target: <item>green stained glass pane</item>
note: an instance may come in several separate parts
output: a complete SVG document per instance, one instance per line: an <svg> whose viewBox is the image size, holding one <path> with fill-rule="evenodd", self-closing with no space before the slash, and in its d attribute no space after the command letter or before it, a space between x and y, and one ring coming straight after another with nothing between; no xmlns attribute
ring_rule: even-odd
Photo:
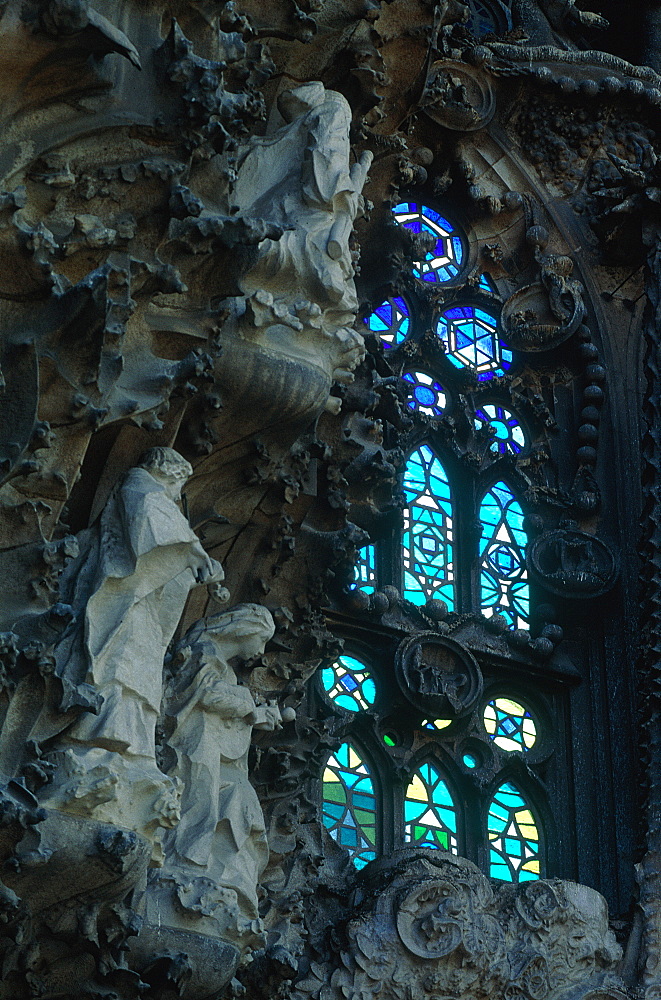
<svg viewBox="0 0 661 1000"><path fill-rule="evenodd" d="M407 505L404 511L404 529L402 539L402 552L404 576L403 596L416 605L424 604L430 598L443 599L453 610L455 581L452 506L449 482L442 465L428 446L423 445L411 454L406 465L403 484Z"/></svg>
<svg viewBox="0 0 661 1000"><path fill-rule="evenodd" d="M457 815L455 805L446 782L433 765L426 763L417 770L409 783L404 802L405 842L438 848L442 847L454 854L458 854L457 827Z"/></svg>
<svg viewBox="0 0 661 1000"><path fill-rule="evenodd" d="M509 781L500 786L493 797L488 814L488 834L490 842L490 874L493 878L516 883L540 878L540 846L538 828L532 812L520 790Z"/></svg>
<svg viewBox="0 0 661 1000"><path fill-rule="evenodd" d="M323 670L321 676L322 684L327 695L333 703L351 712L359 712L367 709L374 704L376 696L376 686L367 666L354 656L342 654L333 665Z"/></svg>
<svg viewBox="0 0 661 1000"><path fill-rule="evenodd" d="M335 753L329 756L323 775L322 808L322 822L334 839L348 850L356 867L361 868L376 856L376 801L374 787L369 769L351 743L343 743Z"/></svg>

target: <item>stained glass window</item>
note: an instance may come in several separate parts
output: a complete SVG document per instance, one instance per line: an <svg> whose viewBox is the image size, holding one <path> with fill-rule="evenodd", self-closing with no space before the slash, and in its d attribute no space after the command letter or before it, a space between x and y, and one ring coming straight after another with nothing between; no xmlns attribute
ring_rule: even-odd
<svg viewBox="0 0 661 1000"><path fill-rule="evenodd" d="M413 372L404 374L403 379L411 385L407 402L410 408L425 415L436 417L441 416L446 406L446 396L442 386L431 376L423 372Z"/></svg>
<svg viewBox="0 0 661 1000"><path fill-rule="evenodd" d="M481 290L490 293L495 294L497 290L495 285L489 274L485 273L481 273L477 287Z"/></svg>
<svg viewBox="0 0 661 1000"><path fill-rule="evenodd" d="M428 446L422 445L410 457L406 465L403 484L407 505L404 511L404 525L402 550L403 568L403 596L414 604L421 605L431 598L444 600L451 610L454 606L454 573L452 507L449 483L443 467Z"/></svg>
<svg viewBox="0 0 661 1000"><path fill-rule="evenodd" d="M425 255L425 260L414 263L413 274L424 281L444 283L450 281L459 274L465 255L463 243L458 230L449 220L430 207L422 204L405 202L397 205L392 209L396 221L416 234L427 233L436 237L435 247Z"/></svg>
<svg viewBox="0 0 661 1000"><path fill-rule="evenodd" d="M487 733L497 746L506 751L524 751L532 748L536 741L537 732L535 723L529 711L519 703L508 698L501 697L490 701L484 709L483 718L485 728Z"/></svg>
<svg viewBox="0 0 661 1000"><path fill-rule="evenodd" d="M513 783L505 782L496 792L491 802L488 815L488 831L490 851L490 876L494 878L515 883L534 880L540 878L540 848L538 828L532 813L521 793Z"/></svg>
<svg viewBox="0 0 661 1000"><path fill-rule="evenodd" d="M362 711L370 707L374 702L376 695L375 683L368 668L358 659L349 655L340 655L333 665L322 670L322 683L325 691L330 699L338 706L352 712Z"/></svg>
<svg viewBox="0 0 661 1000"><path fill-rule="evenodd" d="M343 743L335 754L329 756L323 776L322 820L324 825L334 839L351 854L355 867L361 868L376 856L376 800L374 786L369 769L351 744Z"/></svg>
<svg viewBox="0 0 661 1000"><path fill-rule="evenodd" d="M512 365L512 353L505 343L501 341L497 328L498 322L496 318L482 307L474 305L461 305L452 307L442 312L436 324L436 333L443 342L448 359L456 368L472 370L477 376L478 380L489 380L496 376L502 376Z"/></svg>
<svg viewBox="0 0 661 1000"><path fill-rule="evenodd" d="M360 548L354 570L354 581L350 589L359 589L372 594L376 588L376 550L375 545L371 544Z"/></svg>
<svg viewBox="0 0 661 1000"><path fill-rule="evenodd" d="M433 765L426 762L414 775L408 787L404 804L405 842L448 850L455 854L458 854L457 835L457 812L448 785Z"/></svg>
<svg viewBox="0 0 661 1000"><path fill-rule="evenodd" d="M424 728L438 731L441 731L449 727L452 723L453 719L435 719L433 720L423 720L422 725Z"/></svg>
<svg viewBox="0 0 661 1000"><path fill-rule="evenodd" d="M492 428L495 436L490 446L492 452L503 455L510 453L517 456L525 448L526 442L525 434L517 417L509 410L497 404L485 404L476 410L476 417Z"/></svg>
<svg viewBox="0 0 661 1000"><path fill-rule="evenodd" d="M400 296L395 296L385 300L369 316L364 319L364 323L375 333L379 336L384 347L389 348L399 345L406 337L409 332L411 323L410 310L404 298Z"/></svg>
<svg viewBox="0 0 661 1000"><path fill-rule="evenodd" d="M523 511L508 486L503 482L499 482L486 493L480 507L479 515L482 531L480 546L481 571L480 575L481 611L505 616L513 629L525 626L529 616L529 588L525 558L526 534L523 527Z"/></svg>
<svg viewBox="0 0 661 1000"><path fill-rule="evenodd" d="M468 23L468 27L475 36L479 38L490 33L499 33L511 29L511 18L502 2L498 3L498 14L494 9L491 3L486 0L469 0L470 15Z"/></svg>

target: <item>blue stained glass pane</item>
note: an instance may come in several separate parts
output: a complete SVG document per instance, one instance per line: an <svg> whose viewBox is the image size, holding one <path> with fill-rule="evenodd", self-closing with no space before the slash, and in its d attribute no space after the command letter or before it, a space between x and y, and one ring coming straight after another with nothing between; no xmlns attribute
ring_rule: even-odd
<svg viewBox="0 0 661 1000"><path fill-rule="evenodd" d="M424 764L414 774L408 787L404 803L405 842L434 847L442 847L457 855L458 851L456 808L446 782L432 764Z"/></svg>
<svg viewBox="0 0 661 1000"><path fill-rule="evenodd" d="M410 309L405 299L400 296L394 296L387 299L368 316L363 321L369 329L378 334L383 345L386 349L397 346L404 341L410 329L411 317Z"/></svg>
<svg viewBox="0 0 661 1000"><path fill-rule="evenodd" d="M419 606L432 597L446 601L452 610L454 603L454 586L455 580L453 546L452 506L449 483L443 467L428 446L422 445L410 457L407 463L403 483L407 505L404 511L404 529L402 539L402 552L404 573L403 596Z"/></svg>
<svg viewBox="0 0 661 1000"><path fill-rule="evenodd" d="M321 676L324 689L331 701L335 704L351 712L357 712L365 710L374 703L376 695L376 688L367 666L355 657L343 653L332 666L324 669Z"/></svg>
<svg viewBox="0 0 661 1000"><path fill-rule="evenodd" d="M376 589L376 550L375 545L371 544L360 548L354 570L354 579L350 589L359 589L372 594Z"/></svg>
<svg viewBox="0 0 661 1000"><path fill-rule="evenodd" d="M436 322L436 334L443 342L448 359L455 367L468 369L474 372L480 380L487 380L504 374L511 366L511 354L501 340L498 331L498 322L495 316L476 305L454 306L443 311Z"/></svg>
<svg viewBox="0 0 661 1000"><path fill-rule="evenodd" d="M479 549L481 562L481 611L504 615L513 629L524 627L529 617L529 590L527 570L525 560L526 534L523 528L523 511L509 488L504 482L499 482L487 492L481 503L479 515L482 531Z"/></svg>
<svg viewBox="0 0 661 1000"><path fill-rule="evenodd" d="M502 455L511 454L517 457L525 448L527 443L525 433L517 417L509 410L497 404L485 404L476 410L476 418L492 430L493 436L490 446L491 453Z"/></svg>
<svg viewBox="0 0 661 1000"><path fill-rule="evenodd" d="M516 883L540 878L540 840L537 825L532 812L521 793L511 782L502 784L494 795L489 809L487 826L490 845L490 877Z"/></svg>
<svg viewBox="0 0 661 1000"><path fill-rule="evenodd" d="M414 202L405 202L397 205L392 209L395 220L401 225L415 233L427 233L437 237L433 252L427 252L423 261L415 261L413 268L413 274L424 281L444 283L453 279L459 274L465 257L464 245L458 230L450 221L428 206Z"/></svg>
<svg viewBox="0 0 661 1000"><path fill-rule="evenodd" d="M409 395L407 405L413 410L431 417L438 417L442 415L446 406L446 394L440 383L426 372L416 371L403 374L403 380L410 384Z"/></svg>
<svg viewBox="0 0 661 1000"><path fill-rule="evenodd" d="M348 850L356 867L361 868L376 856L376 800L374 787L369 770L354 747L344 742L335 754L329 756L323 775L322 810L322 822L334 839Z"/></svg>

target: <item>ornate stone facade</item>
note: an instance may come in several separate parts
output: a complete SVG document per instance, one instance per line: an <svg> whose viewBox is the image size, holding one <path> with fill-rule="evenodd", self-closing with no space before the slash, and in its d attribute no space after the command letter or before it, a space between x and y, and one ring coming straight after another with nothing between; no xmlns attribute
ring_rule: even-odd
<svg viewBox="0 0 661 1000"><path fill-rule="evenodd" d="M600 1000L658 996L661 990L660 473L660 183L661 30L652 4L643 4L647 45L636 54L615 5L559 0L5 0L0 3L0 409L0 998L332 1000ZM449 581L418 599L401 551L415 532L409 458L431 442L450 470L445 528L427 545L453 544ZM351 748L369 778L361 805L376 832L357 865L323 810L322 775L342 748ZM503 788L525 790L532 879L501 881L493 869L493 805ZM439 768L455 813L444 849L431 850L400 809L422 766ZM372 664L379 685L357 713L331 698L323 676L343 650ZM518 688L537 729L512 752L486 727L486 710ZM480 549L504 482L520 519L502 548ZM468 318L480 328L489 381L460 341ZM382 304L401 310L386 336L370 320ZM437 205L432 228L402 223L422 205ZM507 599L488 602L483 580L488 569ZM410 395L419 372L427 394Z"/></svg>

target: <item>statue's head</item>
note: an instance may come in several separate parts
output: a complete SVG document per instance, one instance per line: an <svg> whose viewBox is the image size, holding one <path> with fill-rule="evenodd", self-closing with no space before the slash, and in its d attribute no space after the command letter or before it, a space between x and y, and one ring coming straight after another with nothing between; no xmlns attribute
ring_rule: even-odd
<svg viewBox="0 0 661 1000"><path fill-rule="evenodd" d="M191 465L175 449L164 447L154 447L145 452L141 458L138 467L144 469L165 485L166 491L172 499L178 499L184 484L192 474L193 470Z"/></svg>
<svg viewBox="0 0 661 1000"><path fill-rule="evenodd" d="M223 658L228 659L235 655L247 659L262 654L267 643L275 633L275 625L270 611L262 605L250 603L236 605L230 610L202 619L191 627L180 645L193 647L210 642L222 652Z"/></svg>

